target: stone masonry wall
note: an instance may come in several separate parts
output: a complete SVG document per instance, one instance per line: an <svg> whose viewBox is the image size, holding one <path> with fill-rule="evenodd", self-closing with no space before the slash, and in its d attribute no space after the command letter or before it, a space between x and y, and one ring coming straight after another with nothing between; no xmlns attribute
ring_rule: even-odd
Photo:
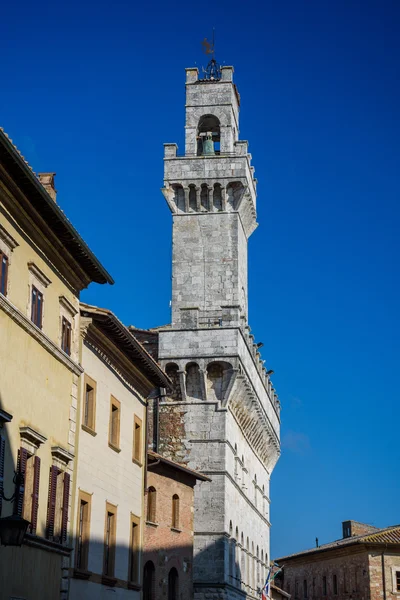
<svg viewBox="0 0 400 600"><path fill-rule="evenodd" d="M347 600L351 597L355 600L370 600L369 581L369 565L368 554L365 550L359 552L349 551L333 558L319 559L306 558L304 562L296 561L286 562L283 572L283 589L292 595L294 599L304 598L304 582L307 581L307 593L309 600L319 600L323 598L327 600ZM323 593L323 577L326 577L327 595ZM334 576L336 576L337 586L337 594L334 593Z"/></svg>

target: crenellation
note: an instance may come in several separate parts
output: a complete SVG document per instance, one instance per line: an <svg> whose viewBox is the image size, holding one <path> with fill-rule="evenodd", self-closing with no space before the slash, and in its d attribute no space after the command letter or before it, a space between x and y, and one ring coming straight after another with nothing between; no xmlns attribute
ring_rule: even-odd
<svg viewBox="0 0 400 600"><path fill-rule="evenodd" d="M185 156L178 156L177 147L166 145L164 153L164 194L173 216L172 324L170 328L159 330L159 359L176 388L160 405L162 449L167 455L207 474L212 480L195 487L195 552L194 575L195 598L253 599L268 562L269 550L268 492L270 475L279 456L279 406L257 344L248 324L248 239L256 227L256 184L247 141L238 141L239 97L233 81L233 68L223 67L221 81L198 80L198 69L187 70L185 138ZM255 577L248 572L249 564L254 564Z"/></svg>

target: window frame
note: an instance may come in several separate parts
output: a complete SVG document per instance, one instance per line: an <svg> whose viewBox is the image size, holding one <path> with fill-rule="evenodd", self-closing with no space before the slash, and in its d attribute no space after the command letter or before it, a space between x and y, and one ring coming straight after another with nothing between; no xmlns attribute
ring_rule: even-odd
<svg viewBox="0 0 400 600"><path fill-rule="evenodd" d="M174 494L172 497L172 512L171 529L175 530L180 531L180 499L178 494Z"/></svg>
<svg viewBox="0 0 400 600"><path fill-rule="evenodd" d="M84 572L88 572L89 549L90 545L91 506L92 495L79 489L78 500L78 506L76 530L75 557L75 569ZM82 528L82 533L80 528L81 524L81 506L84 502L87 506L87 512L86 519ZM80 537L84 538L81 543L81 549L79 553ZM83 562L81 559L78 565L78 557L82 557L83 554Z"/></svg>
<svg viewBox="0 0 400 600"><path fill-rule="evenodd" d="M157 490L153 485L148 488L147 496L146 517L146 522L152 524L156 524L157 512Z"/></svg>
<svg viewBox="0 0 400 600"><path fill-rule="evenodd" d="M10 262L9 257L5 252L0 249L0 293L6 297L7 296L8 282L8 274ZM5 261L5 269L4 280L3 278L3 261Z"/></svg>
<svg viewBox="0 0 400 600"><path fill-rule="evenodd" d="M71 356L72 336L72 323L64 316L62 316L61 321L61 349L69 356ZM66 326L66 329L63 327Z"/></svg>
<svg viewBox="0 0 400 600"><path fill-rule="evenodd" d="M120 433L121 411L121 403L111 394L110 403L109 428L108 441L108 446L117 452L121 452L120 443ZM117 411L117 418L116 430L117 428L116 437L118 439L114 439L113 432L113 412ZM115 411L113 411L113 407L115 407Z"/></svg>
<svg viewBox="0 0 400 600"><path fill-rule="evenodd" d="M117 518L117 506L110 503L106 501L104 536L103 555L103 569L102 573L103 577L114 579L115 577L115 566L116 544ZM110 532L110 538L107 545L108 529L108 518L110 513L113 517L112 528ZM108 548L108 559L106 564L106 548ZM105 568L107 563L107 569Z"/></svg>
<svg viewBox="0 0 400 600"><path fill-rule="evenodd" d="M142 433L143 429L142 424L142 420L135 413L134 417L133 430L133 454L132 458L133 462L142 467ZM139 432L136 430L139 429Z"/></svg>
<svg viewBox="0 0 400 600"><path fill-rule="evenodd" d="M129 587L135 587L140 586L140 572L141 562L140 558L141 548L141 518L131 513L130 518L130 532L129 555L128 578L128 583ZM132 579L133 572L135 569L135 577Z"/></svg>
<svg viewBox="0 0 400 600"><path fill-rule="evenodd" d="M337 575L334 573L332 577L332 583L333 591L333 595L336 596L338 595L338 584Z"/></svg>
<svg viewBox="0 0 400 600"><path fill-rule="evenodd" d="M43 329L43 311L44 295L33 283L31 286L31 320L39 329ZM40 296L40 311L38 311L38 299ZM36 293L36 299L34 302L34 293Z"/></svg>
<svg viewBox="0 0 400 600"><path fill-rule="evenodd" d="M322 596L325 597L327 596L327 578L325 574L322 578Z"/></svg>
<svg viewBox="0 0 400 600"><path fill-rule="evenodd" d="M82 407L82 429L91 434L96 436L96 408L97 386L97 382L85 373L84 376L83 390ZM93 394L92 399L91 416L90 423L86 421L86 409L87 387L90 387ZM88 415L90 412L88 410Z"/></svg>

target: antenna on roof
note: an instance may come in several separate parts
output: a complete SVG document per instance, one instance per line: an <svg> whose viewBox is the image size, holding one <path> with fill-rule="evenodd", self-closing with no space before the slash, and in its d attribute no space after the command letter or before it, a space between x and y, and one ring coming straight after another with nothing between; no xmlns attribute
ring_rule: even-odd
<svg viewBox="0 0 400 600"><path fill-rule="evenodd" d="M319 546L319 541L317 536L315 540L316 542L316 548L320 547Z"/></svg>

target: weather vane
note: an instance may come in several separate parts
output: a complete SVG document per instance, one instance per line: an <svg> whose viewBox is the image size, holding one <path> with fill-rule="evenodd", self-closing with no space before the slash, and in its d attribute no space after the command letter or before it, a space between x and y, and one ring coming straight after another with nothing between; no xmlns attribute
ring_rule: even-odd
<svg viewBox="0 0 400 600"><path fill-rule="evenodd" d="M221 79L221 70L220 65L216 62L215 57L215 30L213 29L212 41L210 43L205 37L202 42L203 50L206 55L213 55L206 68L206 69L203 68L204 79L212 81L219 80Z"/></svg>

